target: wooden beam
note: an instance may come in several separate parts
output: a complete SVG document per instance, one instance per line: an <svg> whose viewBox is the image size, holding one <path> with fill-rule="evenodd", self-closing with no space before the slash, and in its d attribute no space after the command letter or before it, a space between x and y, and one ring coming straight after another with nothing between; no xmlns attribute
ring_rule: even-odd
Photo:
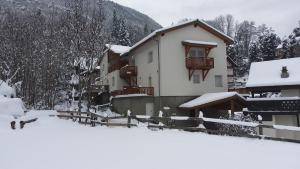
<svg viewBox="0 0 300 169"><path fill-rule="evenodd" d="M299 114L296 115L297 121L297 126L300 127L300 123Z"/></svg>
<svg viewBox="0 0 300 169"><path fill-rule="evenodd" d="M209 70L202 70L202 74L203 82L208 74Z"/></svg>

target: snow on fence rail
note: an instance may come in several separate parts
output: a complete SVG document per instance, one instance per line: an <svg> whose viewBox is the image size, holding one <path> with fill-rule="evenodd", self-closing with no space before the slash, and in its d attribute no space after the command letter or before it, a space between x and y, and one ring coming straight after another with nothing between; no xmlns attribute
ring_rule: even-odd
<svg viewBox="0 0 300 169"><path fill-rule="evenodd" d="M204 122L209 122L219 124L224 124L242 126L255 128L259 128L259 135L244 135L241 137L259 138L264 139L284 141L300 143L300 140L296 140L281 138L276 138L265 136L263 134L263 128L278 130L285 130L289 131L300 132L300 127L287 126L279 125L268 125L262 124L262 120L263 119L259 118L259 122L260 123L229 120L224 119L206 118L200 115L200 117L177 116L163 117L161 112L159 116L132 115L129 111L127 115L128 116L106 117L95 113L91 113L83 112L82 113L76 112L63 112L59 112L60 114L56 116L62 118L73 119L73 121L79 120L79 123L88 124L95 126L96 124L109 126L122 127L135 127L139 126L135 123L132 123L133 120L138 123L139 121L144 122L148 122L148 128L169 129L177 129L181 130L190 131L204 132L214 134L223 134L216 130L207 129L203 127ZM199 127L189 127L175 126L171 124L177 121L197 122ZM123 119L123 122L110 122L110 120L115 120L117 119ZM82 122L81 119L85 119L85 122ZM164 124L162 122L168 122Z"/></svg>

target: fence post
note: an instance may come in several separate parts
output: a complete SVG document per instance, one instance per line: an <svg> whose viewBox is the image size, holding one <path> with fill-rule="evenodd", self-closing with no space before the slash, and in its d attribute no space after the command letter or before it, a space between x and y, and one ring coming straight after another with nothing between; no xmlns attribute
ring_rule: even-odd
<svg viewBox="0 0 300 169"><path fill-rule="evenodd" d="M131 125L131 111L129 109L127 112L127 116L128 120L127 123L127 127L130 128L131 127L130 123Z"/></svg>
<svg viewBox="0 0 300 169"><path fill-rule="evenodd" d="M104 113L105 120L107 128L109 126L109 122L108 115L107 113Z"/></svg>
<svg viewBox="0 0 300 169"><path fill-rule="evenodd" d="M259 127L259 135L263 135L263 129L262 125L263 123L262 122L263 120L261 115L258 115Z"/></svg>
<svg viewBox="0 0 300 169"><path fill-rule="evenodd" d="M80 124L82 122L81 113L77 112L76 114L75 112L75 116L77 113L78 116L78 120Z"/></svg>
<svg viewBox="0 0 300 169"><path fill-rule="evenodd" d="M202 111L199 111L199 126L197 127L204 129L205 129L204 125L202 124L204 124L203 113Z"/></svg>
<svg viewBox="0 0 300 169"><path fill-rule="evenodd" d="M94 114L91 113L91 120L90 120L92 128L93 127L95 127L95 120L94 122L95 117Z"/></svg>
<svg viewBox="0 0 300 169"><path fill-rule="evenodd" d="M14 121L13 120L10 124L12 129L15 130L16 128L16 122Z"/></svg>
<svg viewBox="0 0 300 169"><path fill-rule="evenodd" d="M159 116L160 120L159 118L159 124L157 124L161 127L158 127L162 130L163 130L163 126L162 128L163 124L161 121L163 116L163 111L159 111Z"/></svg>

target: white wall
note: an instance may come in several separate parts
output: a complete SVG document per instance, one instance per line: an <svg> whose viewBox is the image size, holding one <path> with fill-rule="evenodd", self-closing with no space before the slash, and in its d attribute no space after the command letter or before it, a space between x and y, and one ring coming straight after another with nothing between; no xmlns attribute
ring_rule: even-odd
<svg viewBox="0 0 300 169"><path fill-rule="evenodd" d="M137 82L138 86L145 87L154 87L154 95L156 96L160 95L158 93L158 86L159 88L158 81L158 48L157 43L155 40L151 40L151 41L134 51L130 53L129 58L134 58L138 71ZM148 55L151 50L153 53L153 61L152 63L148 63ZM153 77L152 78L152 86L149 86L148 83L149 76Z"/></svg>
<svg viewBox="0 0 300 169"><path fill-rule="evenodd" d="M109 85L108 76L108 54L106 53L102 59L100 65L100 74L99 85Z"/></svg>
<svg viewBox="0 0 300 169"><path fill-rule="evenodd" d="M226 45L223 40L222 40L210 33L201 28L191 25L184 28L173 31L167 33L161 37L161 93L162 96L196 96L201 95L205 93L212 92L222 92L227 91L227 70L226 49ZM188 70L185 64L185 49L181 42L184 40L194 40L203 41L214 42L218 43L218 47L211 50L208 57L213 57L215 62L215 68L210 70L207 76L203 82L202 75L201 71L196 71L201 77L201 84L194 84L192 80L193 79L189 80L188 74ZM223 75L223 87L215 87L215 75Z"/></svg>
<svg viewBox="0 0 300 169"><path fill-rule="evenodd" d="M282 90L281 93L282 97L300 97L300 89L291 89L287 90Z"/></svg>
<svg viewBox="0 0 300 169"><path fill-rule="evenodd" d="M115 71L114 71L108 74L109 86L109 91L111 92L117 90L123 90L124 85L125 86L128 86L127 82L125 82L121 77L120 79L120 74L119 72L121 71L117 70ZM115 80L114 86L113 83L113 76Z"/></svg>
<svg viewBox="0 0 300 169"><path fill-rule="evenodd" d="M233 69L230 68L230 70L228 67L227 72L228 75L233 75Z"/></svg>
<svg viewBox="0 0 300 169"><path fill-rule="evenodd" d="M297 121L297 116L295 115L275 115L273 119L274 119L274 123L278 125L294 126L298 126ZM289 131L283 130L277 130L276 132L276 136L279 137L281 137L293 139L300 139L300 133L298 132ZM282 97L299 97L300 95L300 89L290 89L288 90L282 90L281 93Z"/></svg>
<svg viewBox="0 0 300 169"><path fill-rule="evenodd" d="M278 125L293 126L297 126L297 116L295 115L278 115L274 116L274 123ZM300 139L300 134L299 132L283 130L276 130L276 136L279 137L287 138L292 139Z"/></svg>

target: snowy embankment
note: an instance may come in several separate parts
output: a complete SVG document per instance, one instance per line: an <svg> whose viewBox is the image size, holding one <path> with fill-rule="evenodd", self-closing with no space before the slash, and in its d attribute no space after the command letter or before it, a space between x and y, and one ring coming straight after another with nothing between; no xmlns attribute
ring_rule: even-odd
<svg viewBox="0 0 300 169"><path fill-rule="evenodd" d="M16 130L0 129L0 133L1 137L0 142L0 169L7 169L33 168L40 169L93 169L97 168L114 169L139 168L148 169L159 168L182 169L197 169L201 168L212 169L242 169L264 168L281 169L285 168L294 169L299 169L299 164L300 144L251 139L209 135L201 133L192 133L172 130L152 131L146 128L110 128L97 126L93 128L89 126L80 125L71 121L62 120L55 117L49 117L48 114L55 114L55 111L41 111L37 112L31 112L27 115L38 117L38 121L27 125L23 130L18 129Z"/></svg>

